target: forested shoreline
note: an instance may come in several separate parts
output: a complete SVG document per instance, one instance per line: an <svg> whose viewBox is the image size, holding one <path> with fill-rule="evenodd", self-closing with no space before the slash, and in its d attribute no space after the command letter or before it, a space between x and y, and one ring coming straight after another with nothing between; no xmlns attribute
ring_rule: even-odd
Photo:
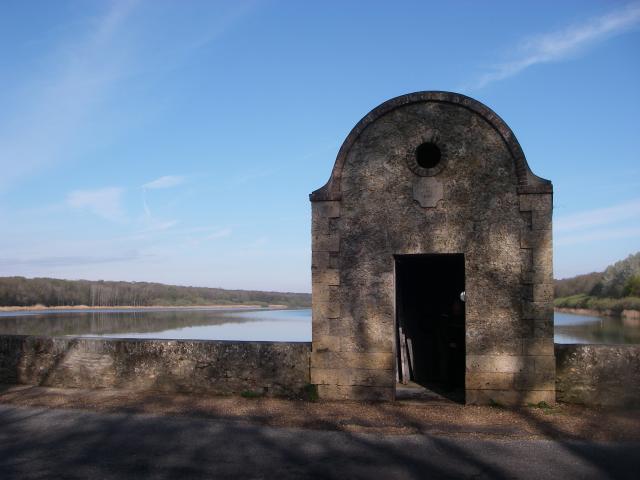
<svg viewBox="0 0 640 480"><path fill-rule="evenodd" d="M168 285L148 282L69 280L46 278L0 277L0 307L25 307L41 305L47 307L84 305L90 307L145 306L248 305L282 305L292 308L307 307L311 305L311 295L307 293L275 292L247 290L231 290L215 288Z"/></svg>
<svg viewBox="0 0 640 480"><path fill-rule="evenodd" d="M625 310L640 310L640 253L636 253L608 267L602 272L595 272L555 281L555 286L554 290L555 296L554 306L558 308L577 309L585 309L610 314L618 315Z"/></svg>

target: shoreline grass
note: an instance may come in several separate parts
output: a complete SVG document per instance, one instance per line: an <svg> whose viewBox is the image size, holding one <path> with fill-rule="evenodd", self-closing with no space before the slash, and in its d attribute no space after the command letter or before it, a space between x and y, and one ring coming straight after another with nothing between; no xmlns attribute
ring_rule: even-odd
<svg viewBox="0 0 640 480"><path fill-rule="evenodd" d="M570 296L557 298L554 301L554 307L558 308L581 309L592 310L609 315L619 315L625 310L640 311L640 297L604 298L580 294Z"/></svg>

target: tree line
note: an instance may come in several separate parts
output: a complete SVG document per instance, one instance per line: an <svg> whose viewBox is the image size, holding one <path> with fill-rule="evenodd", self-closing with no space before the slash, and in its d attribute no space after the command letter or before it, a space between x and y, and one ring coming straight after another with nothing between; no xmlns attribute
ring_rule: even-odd
<svg viewBox="0 0 640 480"><path fill-rule="evenodd" d="M24 307L42 305L47 307L60 306L74 306L83 305L92 307L139 306L180 306L241 304L266 306L276 304L291 307L308 307L311 303L311 295L306 293L276 292L245 290L231 290L216 288L181 286L144 282L67 280L48 278L0 277L0 306L20 306Z"/></svg>
<svg viewBox="0 0 640 480"><path fill-rule="evenodd" d="M595 272L561 280L556 280L554 291L556 299L554 303L556 307L573 308L583 308L605 312L619 313L625 310L640 310L640 251L608 267L602 272Z"/></svg>
<svg viewBox="0 0 640 480"><path fill-rule="evenodd" d="M639 252L609 266L602 272L594 272L560 280L555 280L554 294L556 298L582 294L600 298L609 298L640 297L640 252Z"/></svg>

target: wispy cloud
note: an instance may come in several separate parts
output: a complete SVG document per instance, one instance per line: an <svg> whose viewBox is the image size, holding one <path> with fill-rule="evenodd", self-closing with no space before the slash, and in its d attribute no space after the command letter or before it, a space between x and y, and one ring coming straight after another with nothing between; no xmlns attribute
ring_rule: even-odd
<svg viewBox="0 0 640 480"><path fill-rule="evenodd" d="M554 246L566 246L580 244L584 243L599 242L607 240L630 238L640 238L640 227L626 227L624 228L616 228L599 230L566 236L562 236L554 241Z"/></svg>
<svg viewBox="0 0 640 480"><path fill-rule="evenodd" d="M557 218L554 222L554 230L557 235L554 241L555 246L563 246L607 240L640 237L640 222L640 198L631 201L609 207L595 209Z"/></svg>
<svg viewBox="0 0 640 480"><path fill-rule="evenodd" d="M168 230L179 224L179 221L175 220L169 220L165 221L154 221L146 228L139 233L157 232L164 231Z"/></svg>
<svg viewBox="0 0 640 480"><path fill-rule="evenodd" d="M182 184L186 181L185 176L169 175L157 178L142 185L142 197L144 214L144 222L147 226L143 232L145 233L162 231L170 229L180 222L176 220L164 220L156 219L152 213L151 209L147 200L147 190L151 190L168 189Z"/></svg>
<svg viewBox="0 0 640 480"><path fill-rule="evenodd" d="M142 189L162 189L171 188L185 183L186 179L184 176L170 175L166 175L168 176L163 176L142 185Z"/></svg>
<svg viewBox="0 0 640 480"><path fill-rule="evenodd" d="M101 217L113 221L118 221L123 220L125 216L122 205L122 198L124 191L122 188L114 187L91 190L78 190L70 192L66 199L66 204L73 208L88 211Z"/></svg>
<svg viewBox="0 0 640 480"><path fill-rule="evenodd" d="M232 229L230 228L224 228L222 229L214 232L208 235L207 235L206 239L209 240L217 239L227 237L231 235L232 233Z"/></svg>
<svg viewBox="0 0 640 480"><path fill-rule="evenodd" d="M637 218L640 220L640 199L635 200L610 207L600 208L560 217L554 223L554 229L557 233L573 231L613 224L622 221Z"/></svg>
<svg viewBox="0 0 640 480"><path fill-rule="evenodd" d="M491 83L511 77L534 65L545 63L561 61L599 42L618 34L631 30L640 24L640 2L634 2L600 17L594 18L584 23L570 26L562 30L532 37L521 43L517 57L512 60L496 65L488 72L480 76L478 80L469 89L481 88Z"/></svg>
<svg viewBox="0 0 640 480"><path fill-rule="evenodd" d="M88 33L71 45L59 46L49 60L52 66L46 75L46 82L40 78L26 81L29 91L16 112L12 112L11 127L0 132L0 149L3 153L3 174L0 180L0 188L13 184L16 179L69 155L73 143L78 137L85 120L97 107L116 82L122 77L126 67L126 55L116 45L119 30L137 3L133 1L114 2Z"/></svg>
<svg viewBox="0 0 640 480"><path fill-rule="evenodd" d="M71 161L87 148L81 140L88 138L97 121L112 109L117 98L119 82L144 75L157 75L181 66L203 47L215 41L242 18L255 10L256 2L233 2L213 8L204 9L196 24L190 23L188 28L179 27L174 34L162 37L163 27L155 30L149 28L149 18L157 19L155 13L148 15L145 10L172 12L172 9L157 9L153 2L142 2L138 0L120 0L98 3L101 14L83 21L70 20L64 35L49 35L43 45L37 64L44 66L30 77L20 79L21 90L14 95L18 99L12 110L4 112L12 121L0 130L0 146L2 169L0 180L0 192L14 187L18 180L56 164ZM115 130L127 128L112 122L108 125ZM98 131L95 141L113 141L104 139ZM182 18L175 20L176 25L187 24ZM190 11L176 6L174 10Z"/></svg>
<svg viewBox="0 0 640 480"><path fill-rule="evenodd" d="M266 245L269 241L268 237L264 236L258 238L247 246L248 249L257 249Z"/></svg>
<svg viewBox="0 0 640 480"><path fill-rule="evenodd" d="M25 266L34 267L59 267L109 263L138 260L149 255L143 255L136 251L131 251L120 254L108 256L58 256L36 257L10 258L0 258L0 266L5 267Z"/></svg>

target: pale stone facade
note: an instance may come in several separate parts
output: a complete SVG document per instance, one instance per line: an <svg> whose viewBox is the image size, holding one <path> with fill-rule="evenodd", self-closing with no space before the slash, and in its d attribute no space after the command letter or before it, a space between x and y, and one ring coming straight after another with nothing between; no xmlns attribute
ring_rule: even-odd
<svg viewBox="0 0 640 480"><path fill-rule="evenodd" d="M493 111L469 97L448 92L421 92L390 99L366 115L354 128L341 147L328 184L311 194L312 214L313 341L311 359L311 383L317 384L321 399L394 399L398 365L398 300L398 259L449 258L444 254L464 256L463 288L466 292L464 307L464 401L474 404L490 403L517 404L555 401L553 325L552 243L551 239L552 183L533 174L512 131ZM419 276L405 281L419 284ZM437 274L448 275L446 268ZM436 365L431 370L448 368Z"/></svg>

